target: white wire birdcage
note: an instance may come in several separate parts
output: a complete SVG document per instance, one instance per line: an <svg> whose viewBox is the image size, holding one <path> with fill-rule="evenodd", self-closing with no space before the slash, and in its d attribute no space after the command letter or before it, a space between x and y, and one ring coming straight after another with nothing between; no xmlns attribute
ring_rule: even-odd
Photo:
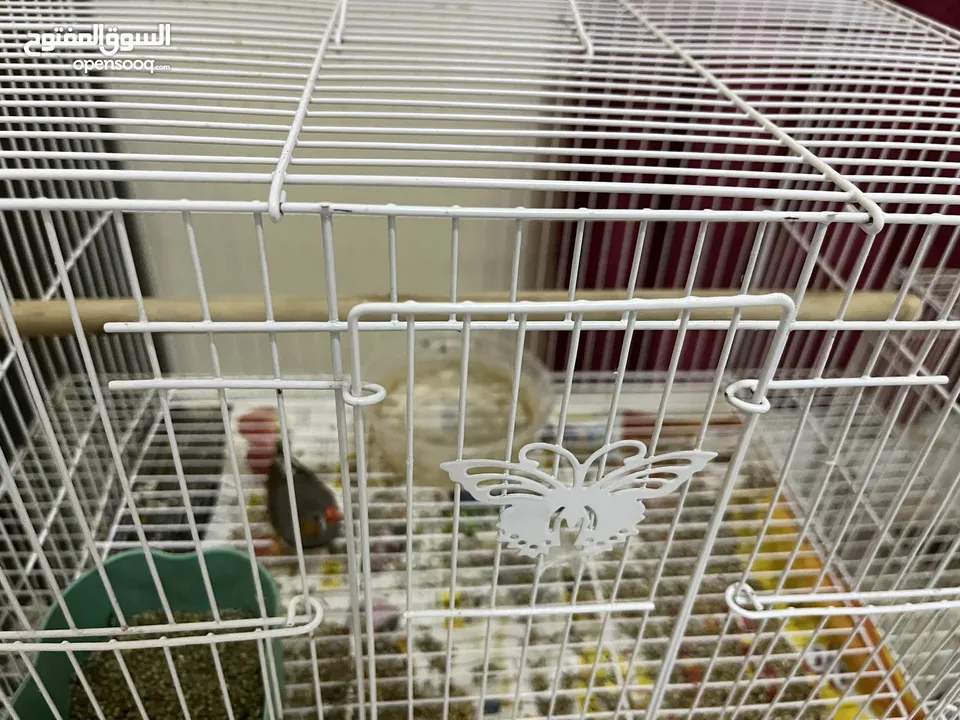
<svg viewBox="0 0 960 720"><path fill-rule="evenodd" d="M0 239L0 704L9 718L450 718L951 719L960 703L960 580L957 453L958 148L960 34L886 0L551 0L451 2L360 0L0 2ZM332 523L341 535L316 547L307 541Z"/></svg>

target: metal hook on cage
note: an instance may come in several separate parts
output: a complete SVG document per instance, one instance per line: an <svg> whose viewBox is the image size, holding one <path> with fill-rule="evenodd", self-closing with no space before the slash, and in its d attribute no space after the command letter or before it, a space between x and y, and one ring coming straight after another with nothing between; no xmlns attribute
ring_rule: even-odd
<svg viewBox="0 0 960 720"><path fill-rule="evenodd" d="M768 412L771 408L771 404L768 398L762 397L759 401L747 400L741 398L737 396L737 392L742 389L748 389L755 390L758 383L756 379L742 379L732 383L725 388L725 395L730 404L745 413L757 413L762 414Z"/></svg>
<svg viewBox="0 0 960 720"><path fill-rule="evenodd" d="M350 382L345 382L343 388L343 399L346 404L354 407L359 406L367 406L376 404L382 401L386 396L386 389L381 385L375 383L362 381L359 383L361 394L354 394L350 386Z"/></svg>
<svg viewBox="0 0 960 720"><path fill-rule="evenodd" d="M273 222L280 222L283 216L282 205L286 202L287 196L286 191L281 189L275 192L272 187L268 199L268 215Z"/></svg>
<svg viewBox="0 0 960 720"><path fill-rule="evenodd" d="M725 592L725 600L732 611L744 607L750 607L757 611L762 611L762 606L758 599L754 590L748 583L741 583L737 582L730 585Z"/></svg>
<svg viewBox="0 0 960 720"><path fill-rule="evenodd" d="M322 623L325 615L325 605L317 598L311 596L307 597L301 594L292 598L288 604L287 609L286 622L288 627L292 627L296 625L296 619L298 615L298 610L302 608L310 619L310 625L315 627Z"/></svg>
<svg viewBox="0 0 960 720"><path fill-rule="evenodd" d="M871 218L869 222L857 224L861 229L868 234L873 235L878 234L885 224L885 215L879 205L866 196L858 189L855 190L862 196L857 198L858 202L864 206L863 208ZM845 208L855 212L859 209L851 203L848 203Z"/></svg>

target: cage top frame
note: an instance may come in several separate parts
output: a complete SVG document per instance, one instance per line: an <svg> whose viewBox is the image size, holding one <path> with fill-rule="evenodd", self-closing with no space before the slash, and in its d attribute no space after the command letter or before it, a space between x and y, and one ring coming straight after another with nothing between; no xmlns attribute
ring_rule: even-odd
<svg viewBox="0 0 960 720"><path fill-rule="evenodd" d="M243 209L280 214L306 211L300 197L319 197L336 206L341 188L376 188L400 206L418 189L465 191L477 207L515 208L515 192L547 208L578 192L629 197L629 210L644 209L661 196L676 212L736 209L856 214L873 231L892 215L954 212L959 163L952 152L960 106L960 33L884 0L790 3L690 1L681 10L666 0L530 0L520 5L491 0L454 10L412 1L399 5L376 0L265 2L226 0L201 7L148 0L135 3L101 0L88 6L41 5L27 13L16 1L0 2L1 44L12 94L1 101L6 118L0 180L24 184L27 198L49 197L48 184L60 180L149 182L154 199L136 209L187 210L180 183L247 187ZM134 50L125 57L171 65L168 73L113 72L107 77L74 70L78 51L60 48L41 57L24 55L27 38L68 22L77 30L103 24L134 32L150 31L166 21L174 27L169 46ZM114 151L99 141L120 142Z"/></svg>

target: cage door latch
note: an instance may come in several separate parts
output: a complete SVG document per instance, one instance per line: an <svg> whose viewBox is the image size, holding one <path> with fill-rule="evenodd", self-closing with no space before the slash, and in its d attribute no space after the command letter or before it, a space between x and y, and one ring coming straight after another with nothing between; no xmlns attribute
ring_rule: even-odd
<svg viewBox="0 0 960 720"><path fill-rule="evenodd" d="M730 610L737 615L753 620L784 619L802 617L857 616L926 612L960 608L960 587L851 592L828 591L805 593L757 593L747 584L738 582L730 585L725 592L725 600Z"/></svg>
<svg viewBox="0 0 960 720"><path fill-rule="evenodd" d="M917 375L901 376L833 378L815 378L788 380L771 380L766 387L772 390L836 389L851 388L944 385L949 383L949 377L944 375L929 376ZM735 381L726 387L725 394L729 403L744 413L766 413L771 407L769 399L765 396L758 401L745 399L738 394L744 390L755 391L758 384L758 379L747 378Z"/></svg>

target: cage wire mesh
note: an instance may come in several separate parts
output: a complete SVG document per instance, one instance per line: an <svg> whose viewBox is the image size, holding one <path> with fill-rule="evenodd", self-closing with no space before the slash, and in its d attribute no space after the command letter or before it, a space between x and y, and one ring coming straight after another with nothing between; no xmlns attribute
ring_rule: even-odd
<svg viewBox="0 0 960 720"><path fill-rule="evenodd" d="M958 137L960 34L886 0L730 0L322 1L0 2L3 59L0 140L0 592L0 705L8 718L520 718L953 718L960 707L960 578L957 457Z"/></svg>

